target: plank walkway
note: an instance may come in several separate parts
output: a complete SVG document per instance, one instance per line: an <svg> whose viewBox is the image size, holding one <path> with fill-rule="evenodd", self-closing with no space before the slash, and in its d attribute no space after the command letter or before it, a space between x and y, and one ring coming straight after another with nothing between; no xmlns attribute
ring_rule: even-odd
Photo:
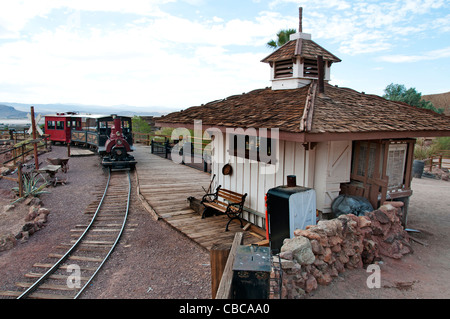
<svg viewBox="0 0 450 319"><path fill-rule="evenodd" d="M163 220L182 233L209 251L213 243L232 244L235 232L243 231L238 222L232 222L227 233L225 227L229 218L225 215L213 216L202 219L200 215L189 207L188 197L192 196L199 199L206 193L201 186L207 189L210 183L210 174L201 171L184 165L179 164L150 153L150 147L137 144L133 155L137 161L136 170L140 193L156 214L158 218ZM264 231L253 225L250 230L244 232L244 244L256 243L264 239Z"/></svg>

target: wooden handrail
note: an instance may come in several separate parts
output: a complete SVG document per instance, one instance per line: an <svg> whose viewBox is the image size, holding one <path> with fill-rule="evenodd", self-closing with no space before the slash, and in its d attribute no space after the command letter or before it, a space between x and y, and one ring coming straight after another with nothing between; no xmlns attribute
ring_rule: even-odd
<svg viewBox="0 0 450 319"><path fill-rule="evenodd" d="M232 290L233 266L236 254L238 247L242 244L243 240L243 232L236 232L229 255L223 273L216 295L215 299L230 299Z"/></svg>
<svg viewBox="0 0 450 319"><path fill-rule="evenodd" d="M0 152L0 154L11 152L15 153L15 156L14 156L10 159L2 163L2 164L6 164L14 160L14 164L16 159L22 157L22 160L24 160L24 155L25 155L33 151L33 149L26 150L26 146L30 145L31 144L36 144L42 142L46 143L43 145L37 147L40 148L45 147L47 146L45 138L38 138L40 139L35 139L27 141L19 146L15 146L4 151ZM16 152L16 151L20 149L20 152Z"/></svg>

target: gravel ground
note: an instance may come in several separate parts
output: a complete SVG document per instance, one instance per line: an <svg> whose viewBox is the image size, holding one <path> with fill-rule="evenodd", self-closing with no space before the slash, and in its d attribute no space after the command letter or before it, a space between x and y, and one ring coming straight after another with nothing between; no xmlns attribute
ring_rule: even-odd
<svg viewBox="0 0 450 319"><path fill-rule="evenodd" d="M128 223L120 243L81 298L86 299L109 299L113 298L132 299L201 299L210 298L210 274L209 253L162 221L154 221L142 205L136 193L135 177L133 173L132 200ZM18 290L13 283L24 280L24 275L31 270L34 263L55 261L46 257L50 253L62 253L56 246L70 240L70 231L76 224L85 223L89 219L84 213L86 207L97 198L95 192L102 191L106 181L106 175L102 170L98 156L71 157L69 161L68 184L47 189L52 193L40 195L44 206L51 211L46 226L31 236L27 241L19 242L14 248L0 253L0 290ZM66 157L66 148L61 146L53 146L53 151L39 156L39 161L44 163L47 157ZM11 182L1 179L0 188L9 189L14 186Z"/></svg>

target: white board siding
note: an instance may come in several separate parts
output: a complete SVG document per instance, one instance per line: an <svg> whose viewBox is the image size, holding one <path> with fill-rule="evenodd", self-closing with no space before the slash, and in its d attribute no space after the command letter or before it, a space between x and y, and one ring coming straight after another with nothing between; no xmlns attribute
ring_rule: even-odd
<svg viewBox="0 0 450 319"><path fill-rule="evenodd" d="M215 186L219 185L236 192L248 194L246 199L245 206L250 212L244 212L243 218L261 227L265 228L265 196L268 190L274 187L286 184L286 175L296 175L297 179L297 185L310 187L314 187L315 150L310 151L306 151L302 144L289 141L278 140L279 156L275 172L274 167L261 162L237 157L229 155L228 150L229 140L223 132L223 143L221 143L220 138L213 140L212 161L212 174L216 174L216 181ZM232 175L224 176L222 173L222 167L227 163L231 165L233 170Z"/></svg>
<svg viewBox="0 0 450 319"><path fill-rule="evenodd" d="M325 213L330 213L333 200L339 195L340 189L340 184L350 181L352 142L350 141L330 141L318 143L316 147L315 176L315 180L314 187L316 191L317 199L317 209Z"/></svg>

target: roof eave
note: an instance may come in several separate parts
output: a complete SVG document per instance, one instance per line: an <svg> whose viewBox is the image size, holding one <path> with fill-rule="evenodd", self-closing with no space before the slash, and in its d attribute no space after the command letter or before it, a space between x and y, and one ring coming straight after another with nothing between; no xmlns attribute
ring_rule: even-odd
<svg viewBox="0 0 450 319"><path fill-rule="evenodd" d="M393 139L411 138L428 137L435 137L450 136L450 130L420 130L418 131L384 131L362 132L358 132L336 133L332 132L316 133L306 133L304 138L305 142L322 142L326 141L361 140Z"/></svg>

